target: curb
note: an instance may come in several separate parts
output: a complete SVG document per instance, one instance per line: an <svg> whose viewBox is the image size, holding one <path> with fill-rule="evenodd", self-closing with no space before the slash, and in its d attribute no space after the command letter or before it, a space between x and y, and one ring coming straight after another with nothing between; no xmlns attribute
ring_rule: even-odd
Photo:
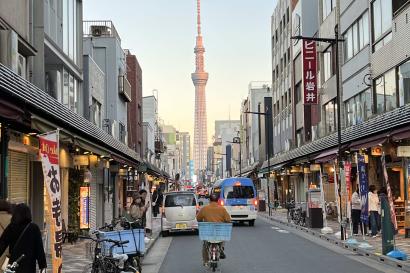
<svg viewBox="0 0 410 273"><path fill-rule="evenodd" d="M275 218L264 214L259 213L259 215L268 220L276 222L282 225L296 229L304 232L308 234L321 239L335 245L339 246L340 248L347 249L354 253L357 253L361 255L383 263L402 270L406 272L410 272L410 264L404 262L396 259L394 259L384 255L376 253L363 249L358 248L357 246L349 245L342 241L331 236L323 234L317 231L312 230L308 228L299 226L292 223L289 223Z"/></svg>
<svg viewBox="0 0 410 273"><path fill-rule="evenodd" d="M150 243L147 247L145 251L144 256L148 255L148 254L159 238L160 236L160 232L156 233L154 233Z"/></svg>

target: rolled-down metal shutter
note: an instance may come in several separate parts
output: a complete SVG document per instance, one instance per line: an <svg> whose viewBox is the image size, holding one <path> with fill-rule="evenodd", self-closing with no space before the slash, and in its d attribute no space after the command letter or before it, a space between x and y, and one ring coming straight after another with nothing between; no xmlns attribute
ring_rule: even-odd
<svg viewBox="0 0 410 273"><path fill-rule="evenodd" d="M24 153L12 151L9 151L9 166L8 189L8 194L10 202L15 203L28 203L28 191L29 169L29 164L28 155Z"/></svg>

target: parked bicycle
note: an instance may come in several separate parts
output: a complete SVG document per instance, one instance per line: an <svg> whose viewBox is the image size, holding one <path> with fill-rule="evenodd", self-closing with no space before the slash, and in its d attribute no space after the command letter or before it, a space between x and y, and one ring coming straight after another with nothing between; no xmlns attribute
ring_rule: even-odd
<svg viewBox="0 0 410 273"><path fill-rule="evenodd" d="M4 272L2 273L16 273L16 270L19 266L19 264L25 257L24 253L23 255L22 255L15 261L11 264L7 265L7 266Z"/></svg>
<svg viewBox="0 0 410 273"><path fill-rule="evenodd" d="M125 272L136 273L140 273L137 268L135 268L127 263L128 257L126 254L114 254L113 251L114 248L123 246L129 243L129 240L121 241L109 239L99 239L97 234L97 238L87 237L83 237L83 238L92 240L95 244L93 261L91 265L91 271L89 267L88 267L82 272L87 273L100 273L104 272L111 273L121 273ZM110 244L108 254L104 252L104 243Z"/></svg>
<svg viewBox="0 0 410 273"><path fill-rule="evenodd" d="M288 202L286 206L287 210L287 217L288 223L291 223L292 219L293 221L294 215L295 203L292 199L292 201Z"/></svg>
<svg viewBox="0 0 410 273"><path fill-rule="evenodd" d="M302 226L306 226L306 212L304 211L302 206L298 206L297 208L295 204L291 205L290 203L288 210L287 218L289 223L293 222L294 224Z"/></svg>

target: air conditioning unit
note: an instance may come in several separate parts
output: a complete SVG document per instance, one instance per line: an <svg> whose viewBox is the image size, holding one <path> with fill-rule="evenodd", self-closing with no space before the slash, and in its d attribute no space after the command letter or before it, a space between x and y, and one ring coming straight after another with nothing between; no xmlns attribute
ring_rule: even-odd
<svg viewBox="0 0 410 273"><path fill-rule="evenodd" d="M0 48L3 50L0 50L0 63L4 64L6 66L16 73L18 73L18 37L17 33L12 30L0 30Z"/></svg>
<svg viewBox="0 0 410 273"><path fill-rule="evenodd" d="M119 140L119 125L117 121L116 120L112 120L111 130L111 134L115 139Z"/></svg>
<svg viewBox="0 0 410 273"><path fill-rule="evenodd" d="M106 36L111 34L110 28L108 26L102 25L91 25L90 28L90 32L92 35L93 36L97 37L102 36Z"/></svg>

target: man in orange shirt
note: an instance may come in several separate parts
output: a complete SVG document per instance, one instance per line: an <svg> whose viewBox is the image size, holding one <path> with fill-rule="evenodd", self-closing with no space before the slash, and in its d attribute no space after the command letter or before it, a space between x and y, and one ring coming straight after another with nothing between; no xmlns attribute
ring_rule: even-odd
<svg viewBox="0 0 410 273"><path fill-rule="evenodd" d="M229 214L226 209L218 204L218 196L215 194L211 194L210 199L210 204L202 208L197 215L197 222L207 222L226 223L231 223L231 218ZM209 259L208 253L208 249L209 243L204 240L202 251L203 260L205 267L208 263ZM226 256L224 250L223 242L222 244L220 258L225 260Z"/></svg>

